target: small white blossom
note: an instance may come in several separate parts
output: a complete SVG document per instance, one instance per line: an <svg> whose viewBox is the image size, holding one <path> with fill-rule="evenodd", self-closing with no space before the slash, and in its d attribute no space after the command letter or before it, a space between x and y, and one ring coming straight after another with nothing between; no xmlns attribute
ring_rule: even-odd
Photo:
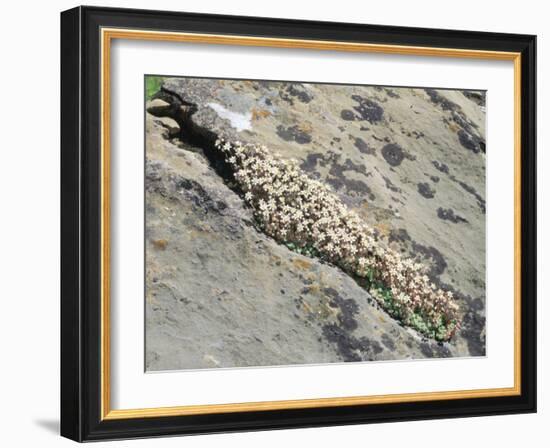
<svg viewBox="0 0 550 448"><path fill-rule="evenodd" d="M377 240L373 229L356 213L348 209L335 195L328 186L310 178L300 170L296 161L286 161L277 154L271 154L266 146L225 141L221 139L216 141L216 147L221 150L234 173L235 179L245 192L244 198L253 209L264 232L281 242L292 242L300 247L307 245L316 248L323 257L353 275L374 280L377 286L370 289L371 295L384 307L388 306L386 300L388 292L393 298L394 304L391 312L405 323L425 332L426 325L438 330L437 339L448 340L459 327L458 318L459 308L454 299L452 292L439 289L429 279L424 266L409 259L405 259L398 253ZM425 321L425 327L417 327L418 315ZM441 320L447 322L447 327L440 328ZM387 291L379 289L381 283Z"/></svg>

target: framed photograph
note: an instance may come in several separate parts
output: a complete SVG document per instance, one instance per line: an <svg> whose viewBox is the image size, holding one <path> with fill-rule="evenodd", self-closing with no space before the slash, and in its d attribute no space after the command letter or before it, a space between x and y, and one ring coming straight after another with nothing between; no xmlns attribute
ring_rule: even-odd
<svg viewBox="0 0 550 448"><path fill-rule="evenodd" d="M536 412L536 321L535 36L88 7L80 7L61 13L62 329L61 434L78 441Z"/></svg>

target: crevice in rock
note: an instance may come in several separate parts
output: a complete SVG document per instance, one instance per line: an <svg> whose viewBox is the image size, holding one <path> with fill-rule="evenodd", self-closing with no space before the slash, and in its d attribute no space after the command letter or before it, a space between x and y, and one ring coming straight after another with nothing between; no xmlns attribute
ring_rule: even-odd
<svg viewBox="0 0 550 448"><path fill-rule="evenodd" d="M197 105L184 101L180 96L173 92L167 90L163 87L154 97L162 100L168 103L170 107L154 111L148 110L152 115L169 117L176 121L180 127L179 138L182 142L200 148L211 166L229 188L239 194L242 193L238 185L235 181L232 169L214 145L219 136L214 132L208 129L199 126L192 120L192 116L196 113L198 109Z"/></svg>

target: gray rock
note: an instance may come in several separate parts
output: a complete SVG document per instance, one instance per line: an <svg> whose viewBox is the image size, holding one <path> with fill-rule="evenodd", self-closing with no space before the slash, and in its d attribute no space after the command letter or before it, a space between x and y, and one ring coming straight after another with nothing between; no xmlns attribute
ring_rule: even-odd
<svg viewBox="0 0 550 448"><path fill-rule="evenodd" d="M148 148L146 170L146 370L256 366L418 358L437 355L453 356L453 346L423 340L413 331L403 328L376 305L370 295L353 280L336 268L297 254L264 235L254 227L251 214L242 201L208 165L207 161L195 152L175 145L163 138L163 127L148 115L147 124Z"/></svg>
<svg viewBox="0 0 550 448"><path fill-rule="evenodd" d="M170 103L167 102L159 98L156 98L147 103L147 111L152 114L156 116L160 116L165 115L169 113L171 107Z"/></svg>
<svg viewBox="0 0 550 448"><path fill-rule="evenodd" d="M167 116L162 116L155 119L155 121L159 124L166 130L163 134L164 137L169 138L174 138L179 137L181 130L179 124L173 119Z"/></svg>
<svg viewBox="0 0 550 448"><path fill-rule="evenodd" d="M481 107L462 92L415 89L385 89L366 87L170 78L163 81L164 101L171 105L163 111L178 123L181 140L167 141L164 128L147 114L147 368L151 370L312 363L452 356L473 356L485 354L485 153L464 147L458 134L462 130L477 142L484 142L485 116ZM454 290L464 316L462 329L447 345L424 340L413 331L405 328L377 307L366 291L339 269L293 253L255 229L251 215L223 175L212 146L217 137L265 144L284 157L298 159L304 171L330 185L344 201L376 229L386 243L428 265L431 279L443 288ZM437 210L453 210L454 221Z"/></svg>

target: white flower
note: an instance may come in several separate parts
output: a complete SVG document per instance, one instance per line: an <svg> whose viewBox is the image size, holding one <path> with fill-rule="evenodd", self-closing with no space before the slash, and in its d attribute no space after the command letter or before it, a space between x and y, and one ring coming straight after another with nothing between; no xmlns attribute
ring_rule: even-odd
<svg viewBox="0 0 550 448"><path fill-rule="evenodd" d="M280 242L290 242L302 246L306 243L317 249L323 257L353 275L374 277L378 285L382 284L392 295L399 306L399 317L405 324L414 325L413 314L419 311L425 320L424 327L415 327L423 331L431 325L439 330L442 316L449 322L458 322L458 306L455 302L452 292L439 289L429 280L424 266L409 259L402 258L399 254L376 239L374 231L357 213L349 210L331 191L330 187L310 178L298 168L297 162L282 160L279 155L273 156L265 146L218 140L215 146L222 150L235 173L235 179L246 192L243 197L253 209L264 231ZM371 294L386 307L385 294L372 287ZM439 337L443 339L450 337L459 325L452 323Z"/></svg>

